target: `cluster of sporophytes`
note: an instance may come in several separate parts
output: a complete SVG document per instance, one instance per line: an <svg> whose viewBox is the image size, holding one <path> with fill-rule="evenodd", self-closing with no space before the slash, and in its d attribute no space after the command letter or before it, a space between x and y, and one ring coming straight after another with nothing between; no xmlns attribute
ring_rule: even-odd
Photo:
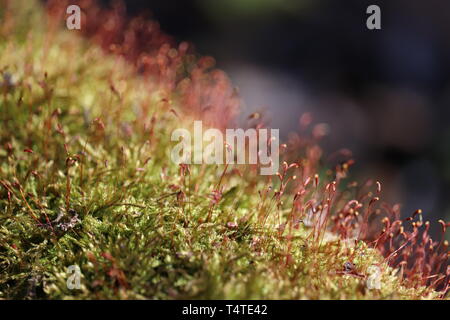
<svg viewBox="0 0 450 320"><path fill-rule="evenodd" d="M84 11L82 32L64 29L64 2L50 2L46 11L33 1L1 1L0 43L1 96L0 102L0 298L39 299L179 299L183 298L230 299L439 299L446 298L449 287L448 244L444 237L448 223L441 221L443 239L432 240L428 234L430 224L419 210L406 219L401 219L399 207L383 203L381 183L375 181L359 184L349 179L348 170L353 162L345 152L338 156L346 158L330 168L325 167L318 141L323 135L323 127L315 125L310 131L311 119L307 114L301 120L303 135L294 135L280 148L284 163L276 176L259 176L258 165L177 165L170 161L171 131L200 117L214 127L226 127L238 110L239 100L224 73L214 70L211 58L197 58L185 43L178 46L160 32L156 23L142 18L127 19L121 6L103 10L90 1L80 1ZM76 265L81 271L80 288L67 286L69 267ZM248 126L262 126L261 117L255 114L248 117Z"/></svg>

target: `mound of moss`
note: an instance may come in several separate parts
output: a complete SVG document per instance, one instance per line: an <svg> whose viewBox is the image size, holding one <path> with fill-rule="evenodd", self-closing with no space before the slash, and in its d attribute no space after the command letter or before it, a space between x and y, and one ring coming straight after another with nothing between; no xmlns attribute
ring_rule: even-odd
<svg viewBox="0 0 450 320"><path fill-rule="evenodd" d="M389 267L384 257L364 241L344 241L328 230L319 239L310 224L300 221L293 227L287 223L293 200L286 195L279 202L276 193L280 186L277 179L259 177L251 167L228 168L212 165L179 166L169 159L174 143L170 141L172 130L182 127L190 128L189 111L182 104L178 89L164 90L150 78L140 77L124 58L108 54L73 31L63 29L49 30L44 11L33 1L14 1L7 10L3 3L0 48L1 91L0 102L0 298L9 299L401 299L436 298L440 295L428 286L411 286L398 274L400 270ZM77 266L81 272L80 287L71 289L67 285L72 273L70 266ZM378 266L380 286L368 285L374 266ZM220 190L219 200L210 194Z"/></svg>

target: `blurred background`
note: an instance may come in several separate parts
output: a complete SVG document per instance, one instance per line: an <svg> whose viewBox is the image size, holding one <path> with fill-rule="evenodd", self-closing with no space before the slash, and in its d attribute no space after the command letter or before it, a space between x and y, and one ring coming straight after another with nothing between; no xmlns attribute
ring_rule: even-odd
<svg viewBox="0 0 450 320"><path fill-rule="evenodd" d="M350 148L356 161L353 172L357 179L373 178L383 182L383 198L392 203L402 203L404 216L419 208L423 209L425 220L450 219L450 0L411 1L407 0L372 1L358 0L190 0L127 0L127 9L133 15L149 9L164 31L181 41L186 40L194 44L200 54L214 56L220 69L225 70L238 88L246 106L244 117L254 111L264 111L274 128L280 128L282 136L298 129L299 117L306 112L311 112L316 123L327 122L331 134L322 143L328 154L342 148ZM367 6L377 4L381 9L381 30L367 30Z"/></svg>

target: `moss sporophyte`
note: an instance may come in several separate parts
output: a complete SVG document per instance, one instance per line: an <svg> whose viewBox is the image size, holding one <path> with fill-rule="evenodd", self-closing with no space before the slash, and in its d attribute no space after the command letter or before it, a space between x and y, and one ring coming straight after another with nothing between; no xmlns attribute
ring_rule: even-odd
<svg viewBox="0 0 450 320"><path fill-rule="evenodd" d="M432 239L425 211L401 214L399 205L384 202L382 183L372 179L361 183L352 179L349 171L355 162L350 151L341 149L326 162L324 152L319 145L328 132L326 125L315 124L310 113L300 118L301 134L294 133L276 147L269 136L273 136L261 114L249 115L242 126L243 134L267 128L267 137L257 140L267 152L245 155L240 165L238 152L226 162L226 153L252 150L248 137L227 146L226 129L234 128L237 114L244 113L239 96L224 72L214 68L214 59L196 55L189 43L178 44L160 30L157 22L140 17L128 18L121 3L107 9L90 0L70 2L80 6L82 14L80 31L66 29L68 1L47 1L44 8L35 0L0 1L0 90L0 298L11 299L394 299L447 299L449 290L448 243L444 238L450 223L440 220L438 239ZM170 159L175 144L171 134L180 128L193 128L194 121L201 121L205 128L218 128L225 138L212 152L223 150L224 163L177 163ZM273 175L261 175L262 169L270 167L270 156L277 154L278 168Z"/></svg>

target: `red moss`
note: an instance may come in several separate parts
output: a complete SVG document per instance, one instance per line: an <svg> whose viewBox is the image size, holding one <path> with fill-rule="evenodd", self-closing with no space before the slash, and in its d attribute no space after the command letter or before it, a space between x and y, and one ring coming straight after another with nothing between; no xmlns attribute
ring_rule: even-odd
<svg viewBox="0 0 450 320"><path fill-rule="evenodd" d="M94 0L77 0L69 3L79 5L82 11L81 33L109 53L123 57L133 65L137 73L145 77L151 78L156 85L170 96L178 96L180 106L192 116L204 120L207 124L220 128L225 128L233 119L239 109L240 101L226 74L220 70L214 69L215 61L210 57L197 57L194 53L192 46L185 42L177 45L173 38L162 32L158 23L148 18L145 14L135 17L128 17L124 4L120 1L116 1L110 8L103 8ZM47 4L47 10L51 27L65 23L68 1L49 0Z"/></svg>

